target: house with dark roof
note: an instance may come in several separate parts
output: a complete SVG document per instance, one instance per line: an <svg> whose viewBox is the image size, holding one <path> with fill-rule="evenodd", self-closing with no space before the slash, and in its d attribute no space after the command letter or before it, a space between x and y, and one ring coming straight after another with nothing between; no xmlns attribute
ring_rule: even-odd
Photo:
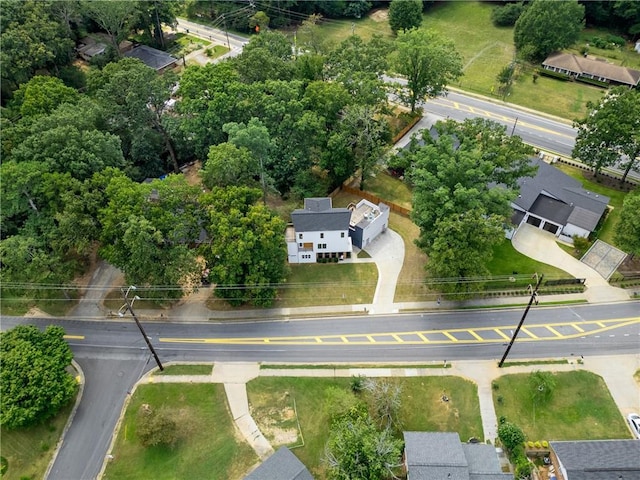
<svg viewBox="0 0 640 480"><path fill-rule="evenodd" d="M513 480L513 474L503 473L495 447L486 444L476 443L462 443L457 433L449 432L404 432L405 449L404 456L405 465L408 480Z"/></svg>
<svg viewBox="0 0 640 480"><path fill-rule="evenodd" d="M285 233L287 245L289 263L314 263L323 258L333 258L341 260L351 257L354 245L361 249L365 248L376 238L388 228L390 210L388 205L381 203L376 205L365 199L360 200L357 204L352 203L346 208L333 208L331 197L324 198L308 198L304 200L304 208L295 210L291 214L292 222L287 228Z"/></svg>
<svg viewBox="0 0 640 480"><path fill-rule="evenodd" d="M592 441L550 441L550 456L557 480L640 480L640 442L636 440L596 440Z"/></svg>
<svg viewBox="0 0 640 480"><path fill-rule="evenodd" d="M288 262L293 263L313 263L322 258L350 258L353 250L349 229L350 225L351 211L346 208L333 208L331 197L324 198L305 198L304 203L304 208L294 210L291 215L293 225L287 226L286 237L288 253Z"/></svg>
<svg viewBox="0 0 640 480"><path fill-rule="evenodd" d="M140 60L146 65L154 69L160 73L168 69L175 67L178 61L176 58L160 50L144 45L140 45L123 54L126 57L136 58Z"/></svg>
<svg viewBox="0 0 640 480"><path fill-rule="evenodd" d="M272 455L247 476L246 475L245 480L313 480L312 476L303 463L286 447L281 447Z"/></svg>
<svg viewBox="0 0 640 480"><path fill-rule="evenodd" d="M568 75L579 80L583 78L615 85L624 85L631 88L639 86L640 78L640 71L625 67L616 65L603 61L568 53L556 52L547 57L542 64L543 69Z"/></svg>
<svg viewBox="0 0 640 480"><path fill-rule="evenodd" d="M572 242L572 236L586 237L595 229L607 208L609 197L585 190L579 182L551 165L538 158L533 158L530 162L538 167L535 177L524 177L518 180L520 191L518 197L512 201L513 212L512 223L517 226L527 223L552 233L564 241Z"/></svg>

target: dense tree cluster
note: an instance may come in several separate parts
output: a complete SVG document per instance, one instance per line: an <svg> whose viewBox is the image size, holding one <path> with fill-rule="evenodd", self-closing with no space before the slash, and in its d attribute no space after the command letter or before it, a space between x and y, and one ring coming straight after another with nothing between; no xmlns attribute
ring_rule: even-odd
<svg viewBox="0 0 640 480"><path fill-rule="evenodd" d="M413 187L413 202L412 219L420 229L420 236L416 243L430 256L427 268L432 277L454 279L451 283L445 284L445 290L463 292L479 289L481 284L465 282L466 277L478 277L489 275L485 265L492 255L493 246L501 240L511 210L509 202L516 195L517 179L535 173L529 163L529 156L534 152L518 136L507 136L505 127L489 120L475 119L459 123L452 121L438 122L432 131L425 130L420 139L414 139L411 146L391 162L392 167L404 169Z"/></svg>
<svg viewBox="0 0 640 480"><path fill-rule="evenodd" d="M551 53L569 46L576 42L580 33L584 27L584 13L585 7L576 0L559 1L551 0L534 0L516 20L514 32L514 43L521 56L526 59L537 60L542 60Z"/></svg>
<svg viewBox="0 0 640 480"><path fill-rule="evenodd" d="M72 399L77 389L77 381L68 372L73 356L69 346L63 338L64 330L58 326L48 326L44 332L32 325L19 325L0 334L0 351L2 355L0 410L0 423L6 428L17 428L41 423L54 415Z"/></svg>

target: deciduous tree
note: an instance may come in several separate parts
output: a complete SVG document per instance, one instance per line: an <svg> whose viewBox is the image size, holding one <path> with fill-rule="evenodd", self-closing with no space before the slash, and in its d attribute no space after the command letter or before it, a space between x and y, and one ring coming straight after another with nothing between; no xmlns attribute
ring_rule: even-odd
<svg viewBox="0 0 640 480"><path fill-rule="evenodd" d="M630 169L640 164L640 91L623 87L617 87L608 92L598 103L588 102L589 112L585 118L575 121L574 125L578 130L576 141L572 155L593 168L596 176L600 173L603 168L618 164L624 171L621 183L625 181Z"/></svg>
<svg viewBox="0 0 640 480"><path fill-rule="evenodd" d="M618 223L616 224L615 239L617 245L633 256L640 255L640 191L636 190L635 192L627 194L624 200L622 209Z"/></svg>
<svg viewBox="0 0 640 480"><path fill-rule="evenodd" d="M394 33L398 33L398 31L404 31L420 27L422 20L422 14L423 4L422 0L392 0L389 6L389 26Z"/></svg>
<svg viewBox="0 0 640 480"><path fill-rule="evenodd" d="M64 330L58 326L49 326L42 332L32 325L20 325L0 334L0 349L2 356L0 408L0 420L2 425L8 428L18 428L39 423L53 416L72 399L77 389L77 383L67 370L71 363L73 356L69 346L64 339Z"/></svg>
<svg viewBox="0 0 640 480"><path fill-rule="evenodd" d="M462 61L452 42L444 39L431 30L424 30L412 29L399 34L396 40L397 54L395 65L396 71L406 77L408 84L399 86L398 91L400 99L414 111L418 102L427 97L434 97L445 91L447 85L462 75Z"/></svg>
<svg viewBox="0 0 640 480"><path fill-rule="evenodd" d="M225 142L211 147L208 154L207 161L202 171L202 178L204 183L208 188L234 186L255 186L259 183L255 180L260 177L260 167L258 161L245 146L239 147L232 143Z"/></svg>
<svg viewBox="0 0 640 480"><path fill-rule="evenodd" d="M402 441L393 437L391 431L387 429L378 431L369 417L361 415L351 415L343 418L332 426L325 450L326 459L329 469L329 478L339 480L351 479L376 480L395 476L396 470L401 464Z"/></svg>
<svg viewBox="0 0 640 480"><path fill-rule="evenodd" d="M270 306L275 298L277 285L284 279L286 270L285 262L287 253L283 235L285 223L264 206L255 203L260 196L260 190L244 187L230 187L223 189L214 189L207 197L208 212L207 227L211 243L202 249L210 270L209 279L216 284L216 295L227 300L230 304L236 306L248 303L258 306Z"/></svg>
<svg viewBox="0 0 640 480"><path fill-rule="evenodd" d="M542 60L552 52L565 48L573 44L577 39L584 26L584 6L579 4L577 0L556 1L552 0L534 0L519 17L515 24L514 35L514 41L516 48L525 59Z"/></svg>

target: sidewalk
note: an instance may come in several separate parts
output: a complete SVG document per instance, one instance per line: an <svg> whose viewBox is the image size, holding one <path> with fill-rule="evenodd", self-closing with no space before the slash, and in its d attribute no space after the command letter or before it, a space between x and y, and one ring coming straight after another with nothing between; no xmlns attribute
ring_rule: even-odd
<svg viewBox="0 0 640 480"><path fill-rule="evenodd" d="M450 368L413 368L405 366L397 368L352 368L326 369L290 368L261 370L259 363L215 363L212 375L154 375L154 370L141 379L139 383L223 383L232 416L239 431L261 460L273 453L273 448L260 431L250 412L246 388L247 382L260 376L277 377L348 377L360 375L371 377L459 376L474 382L477 386L477 390L484 434L484 439L495 443L498 424L493 401L492 382L504 374L528 373L538 370L561 372L580 370L586 370L602 376L611 394L623 417L632 412L640 412L640 386L634 379L634 373L640 369L640 354L633 355L597 356L584 358L571 357L568 364L556 364L552 365L538 364L498 368L496 360L479 361L475 360L456 361L451 363Z"/></svg>

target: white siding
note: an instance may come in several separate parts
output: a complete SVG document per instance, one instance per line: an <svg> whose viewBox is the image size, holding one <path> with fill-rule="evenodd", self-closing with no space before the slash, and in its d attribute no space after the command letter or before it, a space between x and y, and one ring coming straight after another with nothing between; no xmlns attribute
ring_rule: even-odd
<svg viewBox="0 0 640 480"><path fill-rule="evenodd" d="M576 235L582 237L589 237L590 231L569 223L563 227L562 234L567 236L572 237Z"/></svg>

